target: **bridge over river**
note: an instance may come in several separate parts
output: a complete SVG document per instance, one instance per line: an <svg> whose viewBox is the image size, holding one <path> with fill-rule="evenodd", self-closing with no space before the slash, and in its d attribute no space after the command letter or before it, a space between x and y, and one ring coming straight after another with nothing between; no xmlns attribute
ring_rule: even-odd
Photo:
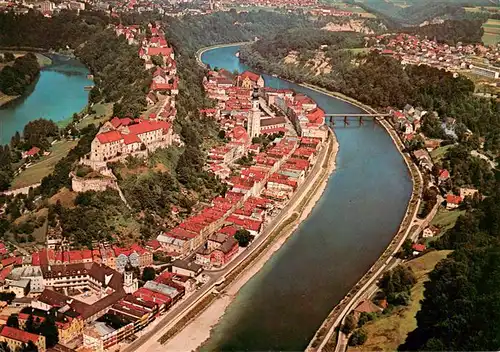
<svg viewBox="0 0 500 352"><path fill-rule="evenodd" d="M377 121L379 121L387 117L391 116L391 114L385 113L332 113L328 114L325 114L326 121L330 123L331 125L335 125L335 118L342 117L343 117L344 126L349 125L349 119L347 118L359 118L359 124L362 125L363 123L363 118L368 117L372 117Z"/></svg>

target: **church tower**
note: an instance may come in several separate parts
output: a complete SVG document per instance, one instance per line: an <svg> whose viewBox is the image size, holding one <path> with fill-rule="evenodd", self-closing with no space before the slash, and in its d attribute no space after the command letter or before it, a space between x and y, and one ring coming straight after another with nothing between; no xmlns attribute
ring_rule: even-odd
<svg viewBox="0 0 500 352"><path fill-rule="evenodd" d="M247 124L247 132L250 138L258 137L260 134L260 123L261 113L259 107L259 103L258 88L254 88L252 95L252 108L249 114Z"/></svg>
<svg viewBox="0 0 500 352"><path fill-rule="evenodd" d="M133 272L130 267L126 267L124 274L124 282L123 287L125 291L127 294L131 294L138 290L138 280L137 278L133 278Z"/></svg>

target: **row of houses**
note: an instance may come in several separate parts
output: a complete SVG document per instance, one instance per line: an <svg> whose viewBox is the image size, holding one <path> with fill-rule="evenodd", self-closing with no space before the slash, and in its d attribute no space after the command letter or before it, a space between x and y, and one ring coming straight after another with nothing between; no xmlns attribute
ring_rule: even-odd
<svg viewBox="0 0 500 352"><path fill-rule="evenodd" d="M209 151L207 168L224 179L230 188L224 197L216 197L210 205L174 228L158 236L157 241L166 251L180 257L196 252L196 262L204 267L221 267L228 263L238 252L238 243L234 237L238 231L245 230L255 237L261 233L265 222L270 213L289 199L313 164L326 136L316 134L300 137L288 134L286 116L270 100L281 94L265 88L262 76L247 71L235 76L225 70L209 71L203 82L208 95L217 101L217 107L200 110L200 114L216 120L224 132L227 143L215 147ZM324 124L324 114L311 99L297 95L295 105L306 106L307 110L300 110L300 114L310 115L307 123L319 127ZM264 149L257 143L252 143L253 139L266 134L281 135L270 146ZM242 168L233 162L244 156L253 161L248 166ZM285 92L291 99L295 98L295 93ZM304 125L304 130L312 127Z"/></svg>
<svg viewBox="0 0 500 352"><path fill-rule="evenodd" d="M418 65L423 64L456 72L469 70L476 74L495 79L499 79L499 72L498 67L491 66L490 62L500 62L500 52L498 48L494 46L486 47L481 44L467 44L457 43L457 45L449 45L445 43L439 43L431 38L422 38L416 35L399 33L377 36L375 39L367 38L369 42L374 40L373 49L384 55L391 56L399 60L403 64L409 64ZM478 59L487 61L478 64Z"/></svg>

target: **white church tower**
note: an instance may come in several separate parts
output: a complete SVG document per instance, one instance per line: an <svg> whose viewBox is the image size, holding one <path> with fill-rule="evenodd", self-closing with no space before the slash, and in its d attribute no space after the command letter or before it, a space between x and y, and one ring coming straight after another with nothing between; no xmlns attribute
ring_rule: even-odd
<svg viewBox="0 0 500 352"><path fill-rule="evenodd" d="M247 124L247 132L250 138L258 137L260 134L260 130L261 126L260 125L261 113L259 107L259 103L258 88L254 88L252 95L252 108L249 114Z"/></svg>
<svg viewBox="0 0 500 352"><path fill-rule="evenodd" d="M138 282L137 278L133 278L133 271L131 270L125 270L124 275L124 282L123 287L125 291L127 294L131 294L138 290Z"/></svg>

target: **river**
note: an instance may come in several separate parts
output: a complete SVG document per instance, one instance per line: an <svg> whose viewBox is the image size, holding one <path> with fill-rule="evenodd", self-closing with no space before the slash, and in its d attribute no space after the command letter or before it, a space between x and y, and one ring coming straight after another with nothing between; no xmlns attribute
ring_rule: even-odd
<svg viewBox="0 0 500 352"><path fill-rule="evenodd" d="M303 350L335 304L339 302L379 257L396 233L405 212L412 190L411 178L404 162L386 131L370 119L366 119L361 127L358 120L354 119L345 127L342 120L337 120L334 128L340 147L337 157L337 169L330 177L325 191L309 216L282 247L240 291L212 332L209 341L203 346L203 350L239 350L258 351L279 350L296 351ZM266 86L294 89L310 96L328 113L358 113L360 109L346 102L274 77L264 75ZM210 66L241 71L248 69L235 55L239 47L227 47L210 50L203 54L202 61Z"/></svg>
<svg viewBox="0 0 500 352"><path fill-rule="evenodd" d="M81 111L87 105L89 92L84 90L85 86L94 84L87 77L88 71L86 67L76 60L60 56L52 56L53 64L43 68L40 73L39 77L29 92L19 98L0 107L0 145L8 144L12 136L18 131L22 133L24 127L28 122L41 117L57 122L65 120L73 114Z"/></svg>

